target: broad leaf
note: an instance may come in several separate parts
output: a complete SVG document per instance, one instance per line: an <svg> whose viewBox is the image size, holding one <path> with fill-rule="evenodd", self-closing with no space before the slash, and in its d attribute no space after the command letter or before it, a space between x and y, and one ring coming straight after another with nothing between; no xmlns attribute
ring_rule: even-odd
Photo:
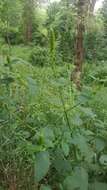
<svg viewBox="0 0 107 190"><path fill-rule="evenodd" d="M88 190L88 175L85 169L83 168L76 168L72 176L68 176L64 181L64 190L73 190L77 189L82 190Z"/></svg>
<svg viewBox="0 0 107 190"><path fill-rule="evenodd" d="M96 116L94 112L93 112L91 108L83 107L80 108L80 109L86 117L88 117L94 119Z"/></svg>
<svg viewBox="0 0 107 190"><path fill-rule="evenodd" d="M107 190L107 183L103 183L99 182L96 181L96 182L90 185L89 186L89 190Z"/></svg>
<svg viewBox="0 0 107 190"><path fill-rule="evenodd" d="M91 161L93 156L94 156L94 154L92 150L89 146L87 140L88 139L84 136L79 134L78 134L74 135L74 136L71 141L72 144L76 145L79 149L81 153L81 155L85 156L85 158L89 163Z"/></svg>
<svg viewBox="0 0 107 190"><path fill-rule="evenodd" d="M49 153L46 151L42 152L40 152L36 155L35 168L35 179L38 183L42 178L44 178L47 173L49 169L50 163Z"/></svg>
<svg viewBox="0 0 107 190"><path fill-rule="evenodd" d="M97 138L96 139L95 143L96 141L96 150L99 152L103 150L105 146L105 143L103 139Z"/></svg>
<svg viewBox="0 0 107 190"><path fill-rule="evenodd" d="M55 160L53 164L54 164L54 166L59 173L62 174L70 172L72 169L69 161L60 159L58 160L59 159Z"/></svg>
<svg viewBox="0 0 107 190"><path fill-rule="evenodd" d="M44 142L46 147L53 147L53 141L55 137L54 136L53 130L51 128L47 127L46 127L42 129L42 134L44 138Z"/></svg>

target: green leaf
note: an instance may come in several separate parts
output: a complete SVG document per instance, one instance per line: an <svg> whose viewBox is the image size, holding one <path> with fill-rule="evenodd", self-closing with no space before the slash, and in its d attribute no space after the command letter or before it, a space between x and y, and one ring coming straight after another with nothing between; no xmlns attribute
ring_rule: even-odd
<svg viewBox="0 0 107 190"><path fill-rule="evenodd" d="M46 147L52 147L53 145L53 141L55 137L54 138L54 133L52 129L48 127L46 127L42 129L42 133L44 137L46 145L48 146Z"/></svg>
<svg viewBox="0 0 107 190"><path fill-rule="evenodd" d="M76 145L79 149L81 153L81 155L82 155L86 158L84 159L88 161L88 162L92 161L92 157L94 156L94 152L92 150L89 146L87 140L88 139L84 136L80 134L76 134L76 136L75 134L71 141L72 144Z"/></svg>
<svg viewBox="0 0 107 190"><path fill-rule="evenodd" d="M51 97L51 99L48 99L48 103L54 106L61 107L62 105L62 103L59 97Z"/></svg>
<svg viewBox="0 0 107 190"><path fill-rule="evenodd" d="M107 190L107 183L103 183L99 182L96 181L96 182L92 184L89 186L89 190Z"/></svg>
<svg viewBox="0 0 107 190"><path fill-rule="evenodd" d="M51 190L51 187L46 185L41 185L40 190Z"/></svg>
<svg viewBox="0 0 107 190"><path fill-rule="evenodd" d="M105 183L96 182L95 185L95 190L107 190L107 184Z"/></svg>
<svg viewBox="0 0 107 190"><path fill-rule="evenodd" d="M77 189L82 190L88 190L88 175L85 169L83 168L76 168L72 176L68 176L64 181L64 190L73 190Z"/></svg>
<svg viewBox="0 0 107 190"><path fill-rule="evenodd" d="M103 150L105 146L105 144L104 140L100 139L101 138L96 138L96 142L95 140L96 144L96 150L99 152Z"/></svg>
<svg viewBox="0 0 107 190"><path fill-rule="evenodd" d="M96 116L94 112L93 112L91 108L83 107L80 108L80 109L86 117L88 117L94 119Z"/></svg>
<svg viewBox="0 0 107 190"><path fill-rule="evenodd" d="M63 140L67 142L68 143L72 142L71 141L71 136L70 131L65 131L63 136Z"/></svg>
<svg viewBox="0 0 107 190"><path fill-rule="evenodd" d="M63 142L62 142L61 146L62 144L62 149L65 156L68 156L69 152L69 145L67 143Z"/></svg>
<svg viewBox="0 0 107 190"><path fill-rule="evenodd" d="M38 182L43 178L44 178L47 173L49 169L50 163L49 153L46 151L42 152L38 152L40 153L36 154L35 169L35 181Z"/></svg>
<svg viewBox="0 0 107 190"><path fill-rule="evenodd" d="M99 160L101 164L107 166L107 155L102 155Z"/></svg>
<svg viewBox="0 0 107 190"><path fill-rule="evenodd" d="M72 144L77 145L81 152L87 152L88 147L87 143L87 139L82 135L78 134L76 136L75 134L71 141Z"/></svg>
<svg viewBox="0 0 107 190"><path fill-rule="evenodd" d="M82 119L81 119L79 114L75 114L77 115L73 118L72 117L72 121L70 121L74 124L73 125L77 126L81 126L83 123Z"/></svg>
<svg viewBox="0 0 107 190"><path fill-rule="evenodd" d="M61 174L67 173L72 171L71 163L67 160L63 160L62 157L61 159L59 154L59 158L56 158L53 163L54 166L57 171Z"/></svg>
<svg viewBox="0 0 107 190"><path fill-rule="evenodd" d="M28 85L29 91L29 95L34 97L37 93L37 84L35 80L30 77L28 77Z"/></svg>

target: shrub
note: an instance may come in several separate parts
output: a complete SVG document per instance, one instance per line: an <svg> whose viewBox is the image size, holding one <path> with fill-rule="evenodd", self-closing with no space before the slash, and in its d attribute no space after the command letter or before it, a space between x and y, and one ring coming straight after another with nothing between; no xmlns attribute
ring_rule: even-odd
<svg viewBox="0 0 107 190"><path fill-rule="evenodd" d="M45 48L43 48L38 46L34 48L31 53L30 58L30 63L31 61L32 65L36 66L35 65L43 66L47 64L48 64L49 60L48 62L48 50Z"/></svg>
<svg viewBox="0 0 107 190"><path fill-rule="evenodd" d="M104 61L100 62L98 62L97 65L93 64L94 65L86 64L86 66L84 68L84 81L87 85L88 84L90 83L92 86L92 83L99 85L102 85L103 84L106 88L107 84L107 63Z"/></svg>
<svg viewBox="0 0 107 190"><path fill-rule="evenodd" d="M106 141L107 137L107 128L106 123L107 113L106 109L107 105L106 101L107 87L103 91L103 87L100 93L99 90L95 93L95 89L87 86L83 88L81 92L77 93L76 89L72 88L68 76L69 69L67 65L56 66L55 75L54 77L51 67L42 67L44 68L36 67L32 67L29 63L25 64L21 62L14 61L15 64L11 64L11 68L2 63L0 66L0 83L1 87L0 94L0 168L0 186L3 190L12 189L12 185L16 185L16 189L24 190L37 189L33 184L37 183L41 190L45 189L72 190L76 189L85 190L92 185L94 186L95 176L96 178L96 183L100 183L107 188L106 180L107 166L107 145Z"/></svg>
<svg viewBox="0 0 107 190"><path fill-rule="evenodd" d="M46 47L48 41L46 35L42 34L39 30L39 32L37 31L33 33L33 43L36 45L45 46Z"/></svg>
<svg viewBox="0 0 107 190"><path fill-rule="evenodd" d="M18 29L10 28L8 32L8 34L6 30L4 31L2 31L2 36L4 39L6 43L11 43L11 45L13 45L19 43L19 40L20 42L18 35L19 37L19 33Z"/></svg>

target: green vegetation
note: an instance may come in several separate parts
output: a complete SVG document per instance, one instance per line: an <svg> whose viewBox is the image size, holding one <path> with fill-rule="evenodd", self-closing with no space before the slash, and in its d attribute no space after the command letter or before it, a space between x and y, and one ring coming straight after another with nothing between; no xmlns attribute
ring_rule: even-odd
<svg viewBox="0 0 107 190"><path fill-rule="evenodd" d="M0 2L0 26L1 30L0 37L0 190L102 190L107 190L107 59L106 61L107 51L106 45L107 39L107 1L105 0L102 8L95 15L93 12L96 1L92 1L93 4L85 4L82 0L76 1L66 1L54 2L45 6L34 0L10 0L4 0ZM85 54L83 59L83 49Z"/></svg>
<svg viewBox="0 0 107 190"><path fill-rule="evenodd" d="M33 65L43 66L47 64L48 64L49 60L48 62L49 56L49 54L47 49L42 47L36 46L37 47L33 49L30 56L30 60L29 60L32 64Z"/></svg>

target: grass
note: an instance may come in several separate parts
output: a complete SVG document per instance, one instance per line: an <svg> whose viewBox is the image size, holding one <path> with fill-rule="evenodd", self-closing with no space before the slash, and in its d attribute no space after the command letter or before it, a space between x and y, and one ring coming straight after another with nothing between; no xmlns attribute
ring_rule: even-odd
<svg viewBox="0 0 107 190"><path fill-rule="evenodd" d="M11 54L14 58L18 57L16 58L20 58L26 61L29 61L29 57L32 50L33 49L29 46L19 45L21 46L17 45L13 45L15 46L12 46L10 52L11 50ZM0 54L3 55L4 53L4 55L8 54L9 50L9 46L5 44L3 45L1 45L1 50Z"/></svg>

